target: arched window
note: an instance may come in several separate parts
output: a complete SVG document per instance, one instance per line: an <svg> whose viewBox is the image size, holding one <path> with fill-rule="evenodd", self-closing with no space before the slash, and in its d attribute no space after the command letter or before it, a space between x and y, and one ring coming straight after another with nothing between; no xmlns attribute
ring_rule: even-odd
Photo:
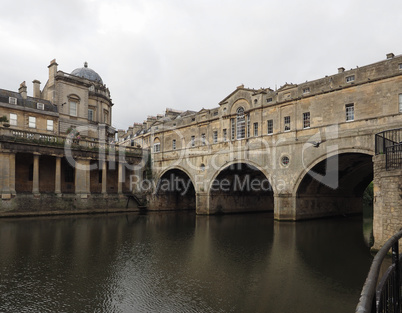
<svg viewBox="0 0 402 313"><path fill-rule="evenodd" d="M237 139L244 139L245 137L245 118L244 109L243 107L239 107L237 110Z"/></svg>
<svg viewBox="0 0 402 313"><path fill-rule="evenodd" d="M160 152L160 142L159 138L156 137L154 140L153 150L155 154L156 153Z"/></svg>

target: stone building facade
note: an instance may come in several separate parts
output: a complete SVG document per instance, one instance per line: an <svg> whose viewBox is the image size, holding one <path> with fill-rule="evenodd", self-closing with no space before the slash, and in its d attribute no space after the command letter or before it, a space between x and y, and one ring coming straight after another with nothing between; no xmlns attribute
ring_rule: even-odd
<svg viewBox="0 0 402 313"><path fill-rule="evenodd" d="M275 90L271 88L251 89L241 85L219 103L218 107L192 112L179 112L175 115L164 114L149 119L141 125L135 123L130 133L120 132L119 136L123 144L152 148L152 177L155 188L150 200L150 209L195 209L198 214L210 214L274 210L274 217L279 220L296 220L361 212L363 191L373 179L373 157L375 153L375 134L385 130L402 127L402 56L389 53L385 60L348 70L341 67L336 74L298 84L287 84ZM268 187L263 190L241 190L235 187L247 186L247 176L257 185ZM176 181L189 188L177 188ZM398 207L394 213L400 216L402 208ZM394 192L400 196L401 190L396 188ZM227 183L227 188L222 188L222 183ZM150 179L144 172L143 179Z"/></svg>
<svg viewBox="0 0 402 313"><path fill-rule="evenodd" d="M125 208L126 200L125 194L130 193L130 177L133 173L135 164L141 163L142 150L130 147L120 148L114 144L116 130L111 125L111 120L113 103L108 89L100 76L85 63L84 67L75 69L69 74L58 70L56 60L51 60L49 67L49 78L41 91L39 80L33 80L33 95L28 97L26 84L24 81L17 92L0 89L0 117L9 120L0 126L0 188L1 194L0 215L37 214L79 212Z"/></svg>

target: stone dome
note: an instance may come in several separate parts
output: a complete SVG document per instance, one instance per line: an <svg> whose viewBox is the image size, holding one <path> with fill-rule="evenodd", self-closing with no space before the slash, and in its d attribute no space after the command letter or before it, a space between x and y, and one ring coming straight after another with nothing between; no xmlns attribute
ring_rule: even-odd
<svg viewBox="0 0 402 313"><path fill-rule="evenodd" d="M103 83L102 79L98 73L97 73L93 70L89 68L88 69L88 64L86 61L84 64L84 67L80 68L78 68L72 71L71 74L72 75L80 77L99 83L103 85Z"/></svg>

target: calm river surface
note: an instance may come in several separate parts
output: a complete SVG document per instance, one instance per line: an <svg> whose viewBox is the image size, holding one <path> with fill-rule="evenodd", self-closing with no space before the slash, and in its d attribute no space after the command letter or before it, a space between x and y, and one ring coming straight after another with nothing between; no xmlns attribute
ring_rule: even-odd
<svg viewBox="0 0 402 313"><path fill-rule="evenodd" d="M286 312L330 313L354 312L360 293L372 259L363 237L362 217L317 220L296 223L274 222L272 214L227 215L223 216L199 216L189 213L156 213L142 215L132 214L0 219L0 312L170 312Z"/></svg>

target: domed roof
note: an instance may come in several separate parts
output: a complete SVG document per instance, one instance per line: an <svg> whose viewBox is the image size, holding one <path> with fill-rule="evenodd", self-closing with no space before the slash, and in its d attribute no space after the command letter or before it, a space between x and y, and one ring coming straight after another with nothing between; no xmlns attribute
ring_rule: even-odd
<svg viewBox="0 0 402 313"><path fill-rule="evenodd" d="M80 68L78 68L72 71L71 74L72 75L80 77L93 81L97 82L103 85L103 83L102 79L98 73L97 73L93 70L89 68L88 69L88 64L86 61L84 64L84 67Z"/></svg>

